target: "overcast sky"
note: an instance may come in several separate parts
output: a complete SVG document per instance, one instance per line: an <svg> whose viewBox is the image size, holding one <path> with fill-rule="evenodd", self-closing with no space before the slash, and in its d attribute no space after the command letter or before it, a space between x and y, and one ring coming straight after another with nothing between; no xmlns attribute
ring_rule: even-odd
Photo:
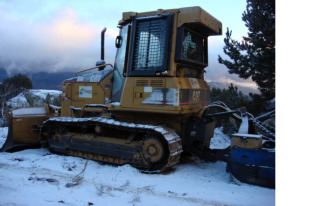
<svg viewBox="0 0 310 206"><path fill-rule="evenodd" d="M49 72L70 71L74 72L94 66L96 61L100 59L100 34L103 27L107 27L106 38L105 58L107 63L113 63L116 49L114 45L115 39L118 33L117 24L122 16L122 12L131 11L139 12L156 10L160 8L167 9L194 6L199 6L223 23L223 36L209 37L209 65L207 69L206 79L208 80L246 84L251 84L251 81L242 81L235 75L229 74L226 67L218 63L217 58L218 55L225 57L223 53L223 41L227 27L232 30L234 39L240 39L247 34L247 29L241 19L243 13L246 7L246 0L183 0L171 1L164 0L148 1L108 0L90 0L86 1L78 0L0 0L0 68L5 68L9 73L15 70L22 72L27 71L44 71Z"/></svg>

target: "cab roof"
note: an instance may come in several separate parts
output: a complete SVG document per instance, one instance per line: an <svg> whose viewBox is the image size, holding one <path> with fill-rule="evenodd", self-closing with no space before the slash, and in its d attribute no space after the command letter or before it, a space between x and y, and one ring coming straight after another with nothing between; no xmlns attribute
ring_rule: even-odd
<svg viewBox="0 0 310 206"><path fill-rule="evenodd" d="M202 32L208 34L208 36L213 35L222 35L222 23L211 15L205 11L205 10L198 6L195 7L188 7L176 9L167 9L169 10L158 9L157 11L141 12L142 13L134 12L124 12L122 18L123 19L119 21L119 25L124 25L130 22L136 17L141 17L159 15L167 13L174 13L177 19L177 29L185 24L189 24L194 25L200 28Z"/></svg>

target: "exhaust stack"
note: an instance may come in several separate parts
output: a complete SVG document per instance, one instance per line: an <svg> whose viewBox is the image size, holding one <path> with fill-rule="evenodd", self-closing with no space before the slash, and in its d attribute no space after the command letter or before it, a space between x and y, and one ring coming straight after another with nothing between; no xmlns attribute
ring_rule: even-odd
<svg viewBox="0 0 310 206"><path fill-rule="evenodd" d="M104 60L104 45L105 33L107 29L105 28L107 27L104 27L101 33L101 60L99 60L96 62L96 66L98 66L106 64Z"/></svg>

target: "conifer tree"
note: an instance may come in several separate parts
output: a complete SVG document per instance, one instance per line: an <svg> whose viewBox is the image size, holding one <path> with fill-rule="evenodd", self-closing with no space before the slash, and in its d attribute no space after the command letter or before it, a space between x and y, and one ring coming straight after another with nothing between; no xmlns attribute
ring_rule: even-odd
<svg viewBox="0 0 310 206"><path fill-rule="evenodd" d="M239 42L231 38L232 32L227 27L226 37L224 40L225 45L223 49L225 54L229 56L232 61L228 60L224 60L220 55L218 61L226 66L231 74L237 74L240 78L247 79L251 77L254 82L256 82L262 95L266 100L273 99L275 96L275 0L247 0L247 6L245 11L242 16L242 19L248 29L248 36L243 38L243 42Z"/></svg>

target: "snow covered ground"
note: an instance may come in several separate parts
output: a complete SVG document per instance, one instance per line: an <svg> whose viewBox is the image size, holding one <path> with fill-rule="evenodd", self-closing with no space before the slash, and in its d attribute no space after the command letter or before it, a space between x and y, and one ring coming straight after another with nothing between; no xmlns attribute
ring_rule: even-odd
<svg viewBox="0 0 310 206"><path fill-rule="evenodd" d="M78 205L154 205L275 205L275 190L243 183L239 184L234 183L226 169L226 162L207 163L195 159L176 165L174 170L166 174L145 174L128 165L120 166L108 165L80 158L53 154L45 149L30 149L14 153L0 153L0 205ZM220 143L228 144L225 136L218 128L215 132L215 140L212 144L220 148ZM7 133L7 128L0 128L0 146L4 143Z"/></svg>

